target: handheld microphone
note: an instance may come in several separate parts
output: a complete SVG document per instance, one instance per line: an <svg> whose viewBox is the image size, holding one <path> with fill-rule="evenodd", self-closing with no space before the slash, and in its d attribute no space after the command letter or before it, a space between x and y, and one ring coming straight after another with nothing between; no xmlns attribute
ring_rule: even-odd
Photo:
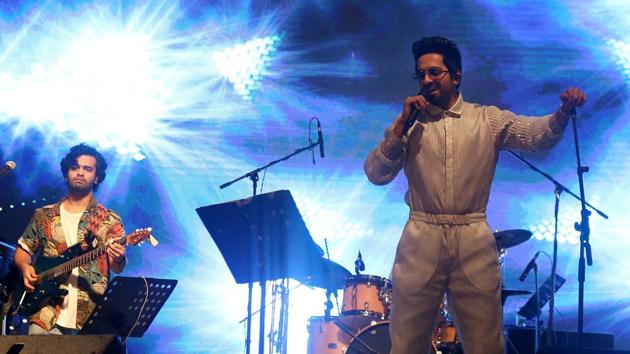
<svg viewBox="0 0 630 354"><path fill-rule="evenodd" d="M405 125L405 127L403 130L403 135L406 135L409 130L414 124L417 118L417 109L412 104L410 113ZM418 95L423 96L428 102L430 94L429 91L427 87L423 87L419 93L418 91Z"/></svg>
<svg viewBox="0 0 630 354"><path fill-rule="evenodd" d="M535 262L540 252L539 250L538 252L536 252L534 256L527 265L526 267L520 276L519 279L521 282L525 280L527 277L530 271L534 268L536 264Z"/></svg>
<svg viewBox="0 0 630 354"><path fill-rule="evenodd" d="M320 157L323 158L325 157L324 152L324 143L323 136L319 119L318 118L317 122L318 140L320 153Z"/></svg>
<svg viewBox="0 0 630 354"><path fill-rule="evenodd" d="M4 166L3 165L0 169L0 177L3 177L9 173L16 168L16 165L14 161L7 161Z"/></svg>

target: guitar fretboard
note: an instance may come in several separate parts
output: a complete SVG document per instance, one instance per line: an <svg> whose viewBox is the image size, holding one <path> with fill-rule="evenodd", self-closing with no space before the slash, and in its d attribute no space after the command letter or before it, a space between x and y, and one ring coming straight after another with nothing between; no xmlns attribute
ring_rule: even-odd
<svg viewBox="0 0 630 354"><path fill-rule="evenodd" d="M81 266L97 259L101 255L105 254L107 248L107 244L98 247L93 250L89 251L66 262L42 272L37 276L41 279L53 279L60 276L71 272L75 268ZM126 237L116 242L124 244Z"/></svg>

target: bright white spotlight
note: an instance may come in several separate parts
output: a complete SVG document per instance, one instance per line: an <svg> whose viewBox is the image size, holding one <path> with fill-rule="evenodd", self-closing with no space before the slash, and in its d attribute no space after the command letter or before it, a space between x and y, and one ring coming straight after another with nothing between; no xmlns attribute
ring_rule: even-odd
<svg viewBox="0 0 630 354"><path fill-rule="evenodd" d="M621 67L627 78L630 79L630 44L620 41L614 39L610 39L606 42L610 47L613 53L616 57L617 61Z"/></svg>
<svg viewBox="0 0 630 354"><path fill-rule="evenodd" d="M280 36L275 35L262 38L256 38L244 43L212 53L211 57L217 65L222 75L227 78L239 95L246 99L252 99L251 94L260 87L260 82L271 59L271 55L276 51L280 42Z"/></svg>
<svg viewBox="0 0 630 354"><path fill-rule="evenodd" d="M73 142L84 141L114 150L137 160L145 158L141 147L165 125L159 119L169 118L169 108L174 106L174 92L185 92L179 86L182 82L174 65L165 62L164 57L173 58L171 48L165 45L165 38L171 41L170 22L161 18L168 19L177 6L140 6L126 20L120 19L115 10L96 5L86 8L82 16L67 16L63 28L58 26L59 17L42 15L38 18L40 31L23 28L24 34L10 38L28 38L28 41L17 40L9 46L0 45L6 56L21 59L6 61L0 71L0 121L17 119L16 136L34 127L47 134L66 137Z"/></svg>

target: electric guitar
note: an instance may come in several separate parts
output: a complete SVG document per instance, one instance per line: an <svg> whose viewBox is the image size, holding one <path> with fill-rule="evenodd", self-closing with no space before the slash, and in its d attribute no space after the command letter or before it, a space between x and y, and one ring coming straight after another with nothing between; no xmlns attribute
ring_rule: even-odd
<svg viewBox="0 0 630 354"><path fill-rule="evenodd" d="M83 265L95 260L100 256L106 254L107 247L110 243L117 242L123 245L136 245L147 239L152 246L157 246L157 241L151 234L151 228L139 229L128 235L117 240L109 241L98 247L86 252L81 247L81 243L77 243L69 248L60 255L56 257L47 257L39 256L34 266L38 279L33 292L27 292L21 275L16 283L13 293L14 314L16 313L22 316L29 316L37 312L50 298L61 298L67 294L67 290L59 288L67 279L67 275L75 268ZM86 241L88 241L90 236L86 236Z"/></svg>

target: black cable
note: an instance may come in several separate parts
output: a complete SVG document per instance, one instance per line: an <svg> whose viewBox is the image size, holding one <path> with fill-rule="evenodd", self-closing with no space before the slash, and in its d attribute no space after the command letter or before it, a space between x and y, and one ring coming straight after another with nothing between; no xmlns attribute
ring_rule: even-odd
<svg viewBox="0 0 630 354"><path fill-rule="evenodd" d="M148 301L149 295L149 288L148 283L145 277L141 276L141 277L144 281L145 285L145 298L143 303L142 304L136 320L130 329L127 335L126 335L121 343L126 349L126 344L127 340L139 322L145 306Z"/></svg>

